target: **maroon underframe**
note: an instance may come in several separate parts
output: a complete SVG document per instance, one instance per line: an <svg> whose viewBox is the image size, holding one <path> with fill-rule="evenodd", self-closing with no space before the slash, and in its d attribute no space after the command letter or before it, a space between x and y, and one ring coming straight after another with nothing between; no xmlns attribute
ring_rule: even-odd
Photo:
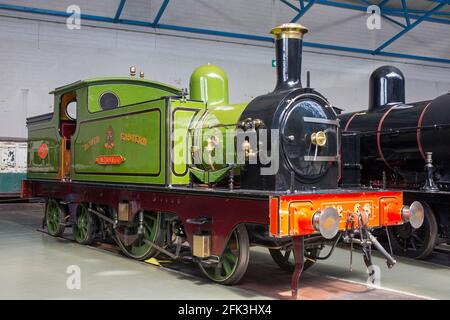
<svg viewBox="0 0 450 320"><path fill-rule="evenodd" d="M22 196L31 197L53 198L63 201L76 203L89 202L102 205L107 205L117 209L119 201L136 201L142 209L150 211L158 211L177 214L184 226L188 241L192 244L192 237L199 229L198 225L187 224L186 220L190 218L209 217L213 220L209 228L212 238L211 253L220 257L231 231L240 223L269 225L269 196L251 195L233 192L225 192L219 193L185 189L155 187L149 188L131 185L126 187L105 184L70 182L35 180L24 180Z"/></svg>

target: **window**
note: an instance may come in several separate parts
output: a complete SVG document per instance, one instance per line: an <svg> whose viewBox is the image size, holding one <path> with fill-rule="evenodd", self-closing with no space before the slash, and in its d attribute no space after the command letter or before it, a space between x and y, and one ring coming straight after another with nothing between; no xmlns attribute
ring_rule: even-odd
<svg viewBox="0 0 450 320"><path fill-rule="evenodd" d="M119 99L116 94L115 94L111 92L106 92L101 95L99 100L99 104L102 110L109 110L114 109L119 107Z"/></svg>

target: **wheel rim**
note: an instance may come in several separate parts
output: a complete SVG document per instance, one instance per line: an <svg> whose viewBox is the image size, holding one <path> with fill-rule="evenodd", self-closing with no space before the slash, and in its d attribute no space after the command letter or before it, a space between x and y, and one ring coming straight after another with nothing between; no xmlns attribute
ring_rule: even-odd
<svg viewBox="0 0 450 320"><path fill-rule="evenodd" d="M75 233L76 240L79 242L82 242L86 240L88 236L89 228L89 213L86 207L81 205L79 213L77 217L77 221Z"/></svg>
<svg viewBox="0 0 450 320"><path fill-rule="evenodd" d="M211 266L202 266L202 267L208 276L215 281L219 282L227 280L235 271L237 267L239 262L240 246L239 239L236 230L234 230L226 246L223 254L220 261L217 265Z"/></svg>
<svg viewBox="0 0 450 320"><path fill-rule="evenodd" d="M144 212L143 222L144 228L144 232L143 236L132 244L128 246L122 244L121 247L125 250L127 254L135 258L140 258L146 256L153 246L145 242L144 239L154 242L158 236L159 228L159 213L151 212ZM136 234L138 228L133 228L133 230L125 230L126 235L128 231L133 234Z"/></svg>
<svg viewBox="0 0 450 320"><path fill-rule="evenodd" d="M47 204L46 215L46 219L47 227L49 234L54 235L58 233L60 221L60 210L58 205L56 201L53 200L49 200Z"/></svg>
<svg viewBox="0 0 450 320"><path fill-rule="evenodd" d="M270 254L275 262L281 268L287 271L292 271L295 267L295 259L293 250L291 245L278 249L269 249ZM320 252L320 249L316 248L305 250L303 266L303 270L307 270L309 268L315 263Z"/></svg>

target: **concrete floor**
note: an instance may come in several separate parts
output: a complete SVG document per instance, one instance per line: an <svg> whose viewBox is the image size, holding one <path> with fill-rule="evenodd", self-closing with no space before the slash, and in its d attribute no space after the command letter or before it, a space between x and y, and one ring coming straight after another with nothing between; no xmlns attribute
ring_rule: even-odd
<svg viewBox="0 0 450 320"><path fill-rule="evenodd" d="M54 238L38 231L42 217L42 208L38 205L0 205L0 299L271 299L290 299L290 274L279 269L263 247L252 249L249 269L242 284L232 287L217 285L205 280L194 265L172 264L165 268L158 267L134 261L117 254L96 248L82 246L66 240ZM354 253L353 273L348 272L349 250L338 248L330 259L318 263L304 274L301 281L300 298L305 299L414 299L419 298L450 299L450 268L446 265L406 259L398 259L398 264L389 271L383 259L375 257L373 262L381 268L381 289L368 289L364 284L367 277L360 253ZM70 290L65 286L68 276L66 272L69 265L78 265L81 269L81 290Z"/></svg>

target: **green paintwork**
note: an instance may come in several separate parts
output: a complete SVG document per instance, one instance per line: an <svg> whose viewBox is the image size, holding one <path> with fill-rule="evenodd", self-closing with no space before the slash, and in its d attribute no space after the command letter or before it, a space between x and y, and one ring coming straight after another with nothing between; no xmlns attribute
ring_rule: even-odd
<svg viewBox="0 0 450 320"><path fill-rule="evenodd" d="M163 164L161 142L163 138L161 125L165 110L165 100L158 100L154 102L141 104L130 108L125 112L121 110L112 110L108 117L84 120L79 123L74 145L74 179L79 175L93 175L101 180L113 177L102 177L98 175L123 175L129 173L152 177L151 181L162 176ZM126 160L120 165L100 165L95 163L96 156L120 155ZM142 138L142 143L123 139L128 135L134 135ZM106 134L112 128L112 144L108 144ZM116 118L114 114L121 114Z"/></svg>
<svg viewBox="0 0 450 320"><path fill-rule="evenodd" d="M126 84L146 86L147 87L164 91L166 96L177 95L181 94L181 89L177 88L177 87L155 81L140 78L130 77L98 77L75 82L58 88L57 88L49 93L56 95L62 93L73 91L90 86L109 84L115 83L120 84Z"/></svg>
<svg viewBox="0 0 450 320"><path fill-rule="evenodd" d="M211 64L207 64L199 67L193 71L190 80L190 98L194 100L199 100L207 103L208 108L217 105L229 105L228 92L228 78L225 72L222 68Z"/></svg>
<svg viewBox="0 0 450 320"><path fill-rule="evenodd" d="M51 120L28 125L28 144L27 167L27 178L57 179L60 177L61 169L61 138L58 132L58 120L55 115ZM41 159L38 154L38 149L42 144L46 144L48 147L48 154L46 158ZM54 110L60 110L56 106Z"/></svg>
<svg viewBox="0 0 450 320"><path fill-rule="evenodd" d="M231 169L231 167L225 167L221 169L212 171L200 169L196 167L191 167L193 168L190 168L191 173L198 179L204 183L214 183L224 178Z"/></svg>
<svg viewBox="0 0 450 320"><path fill-rule="evenodd" d="M97 112L102 111L99 104L100 97L103 93L112 92L119 98L119 106L127 106L133 104L140 103L144 101L154 100L164 96L178 94L180 93L177 91L169 92L162 87L151 87L151 91L148 86L144 85L141 83L136 84L132 83L117 83L109 82L111 83L90 85L88 91L88 108L89 112Z"/></svg>
<svg viewBox="0 0 450 320"><path fill-rule="evenodd" d="M187 167L189 159L185 151L190 149L190 142L187 138L190 125L196 121L204 109L204 103L164 98L153 101L87 115L87 119L80 121L74 137L74 170L72 176L74 180L106 181L113 182L160 184L189 184L189 172ZM120 155L125 159L124 163L119 165L100 165L95 163L95 157L103 155ZM112 128L114 147L108 149L106 133ZM139 143L125 138L130 135L144 138L145 143ZM166 155L167 145L170 147ZM95 144L88 143L95 140Z"/></svg>
<svg viewBox="0 0 450 320"><path fill-rule="evenodd" d="M191 169L192 174L204 183L212 183L220 181L226 174L230 168L228 164L236 163L235 140L235 133L236 125L247 104L229 104L228 89L228 78L223 69L215 65L207 64L196 69L192 74L190 80L190 95L191 99L206 101L207 107L207 112L195 126L195 128L192 132L192 139L195 151L193 163L197 166ZM208 151L208 139L214 139L216 144L211 152ZM235 173L239 174L239 168L235 168Z"/></svg>
<svg viewBox="0 0 450 320"><path fill-rule="evenodd" d="M59 106L62 94L75 90L77 97L77 111L76 130L71 139L71 151L72 165L71 180L158 184L189 184L189 175L188 164L190 157L186 150L190 150L190 141L188 137L188 130L203 113L206 105L202 102L173 98L162 98L170 96L177 96L181 94L180 89L152 81L130 78L98 78L75 83L55 89L55 105L53 118L48 121L43 121L29 125L29 166L28 177L33 178L56 179L61 178L61 138L58 131L59 121ZM98 105L100 95L105 92L113 92L120 98L120 107L112 110L101 111ZM96 164L96 156L120 155L125 160L122 164L110 165ZM49 155L43 160L38 157L38 148L43 143L49 144ZM113 145L107 142L107 133L111 133ZM165 165L169 159L174 159L174 165ZM166 153L167 146L171 147Z"/></svg>
<svg viewBox="0 0 450 320"><path fill-rule="evenodd" d="M197 158L200 157L201 165L199 160L196 161L197 171L195 174L201 181L206 183L211 182L216 182L224 178L223 169L228 167L229 164L236 163L235 140L235 135L236 125L239 120L242 113L247 105L247 103L242 104L226 105L217 105L207 109L206 113L196 125L192 137L194 145L198 147ZM212 152L212 167L209 161L207 148L208 144L208 138L215 137L217 144ZM201 179L200 177L208 178L209 181ZM198 170L204 171L201 174ZM239 174L238 170L234 173ZM213 173L215 170L220 172Z"/></svg>
<svg viewBox="0 0 450 320"><path fill-rule="evenodd" d="M189 184L189 164L191 164L191 156L190 152L192 144L192 141L189 136L190 131L204 113L205 109L204 103L195 101L183 100L171 100L170 106L171 114L169 119L171 128L170 130L171 138L169 151L170 155L170 184Z"/></svg>
<svg viewBox="0 0 450 320"><path fill-rule="evenodd" d="M220 181L228 172L230 164L236 163L235 140L236 132L236 125L248 103L236 104L229 104L228 99L228 78L225 72L222 68L209 64L207 64L196 69L192 74L190 82L190 95L191 99L201 100L206 102L207 108L207 112L195 126L195 128L192 132L192 139L194 147L196 151L194 163L196 167L191 169L192 174L204 183L212 183ZM216 143L213 150L208 151L208 140L213 139ZM239 167L235 169L235 174L239 174Z"/></svg>
<svg viewBox="0 0 450 320"><path fill-rule="evenodd" d="M205 152L208 138L215 136L220 137L212 155L226 162L235 162L236 157L234 148L224 148L228 143L234 146L236 124L247 104L228 104L228 80L224 71L217 66L207 65L196 69L191 77L191 95L189 101L181 96L181 89L160 83L136 78L99 78L81 81L55 89L55 105L53 118L47 121L35 122L29 125L28 178L61 179L61 139L59 128L60 100L64 93L76 92L77 100L76 130L71 138L71 166L70 179L81 181L110 182L167 185L184 185L189 183L189 165L193 163L191 151L198 147L201 153ZM228 164L211 163L207 156L205 161L192 169L192 173L203 182L213 183L222 179L228 173ZM117 95L120 102L118 108L110 110L100 110L99 97L106 92L111 92ZM120 156L123 161L119 164L98 164L95 159L102 156ZM45 142L49 147L48 156L43 160L38 157L38 147ZM239 174L239 168L235 168L235 173Z"/></svg>
<svg viewBox="0 0 450 320"><path fill-rule="evenodd" d="M4 172L0 173L0 193L6 194L7 193L18 193L20 192L21 184L22 180L26 178L26 173L17 173L13 172L3 173Z"/></svg>

